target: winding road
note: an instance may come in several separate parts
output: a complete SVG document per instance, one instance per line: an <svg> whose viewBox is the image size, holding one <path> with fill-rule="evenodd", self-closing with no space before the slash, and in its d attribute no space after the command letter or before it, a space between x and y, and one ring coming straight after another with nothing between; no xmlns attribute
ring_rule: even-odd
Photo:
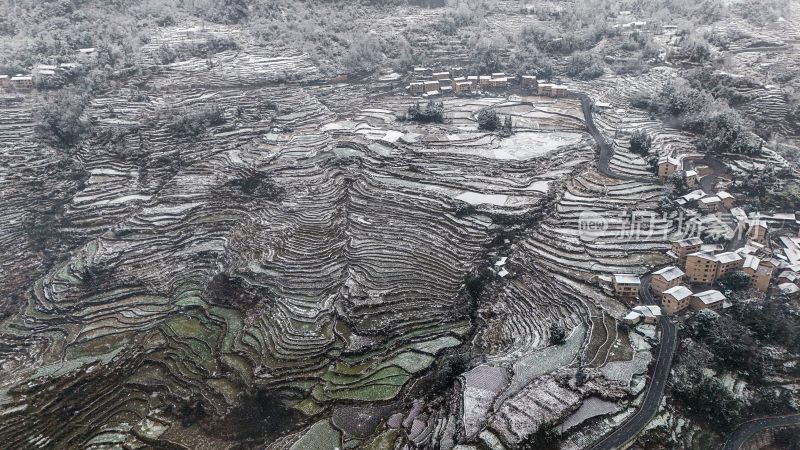
<svg viewBox="0 0 800 450"><path fill-rule="evenodd" d="M766 429L776 427L796 425L800 425L800 414L793 414L790 415L760 418L751 420L740 424L727 439L721 448L724 450L738 450L752 437L757 433Z"/></svg>
<svg viewBox="0 0 800 450"><path fill-rule="evenodd" d="M658 326L661 335L658 355L650 377L643 400L636 412L613 431L591 447L591 450L609 450L618 448L635 438L650 421L658 411L671 369L672 361L677 344L677 328L670 318L664 315L659 319ZM612 148L599 131L593 121L592 110L593 101L585 94L579 93L575 95L580 99L587 128L599 147L598 170L606 176L614 179L647 183L654 183L656 178L645 178L620 175L610 170L609 163L613 154ZM658 304L650 291L650 274L641 278L640 297L644 304Z"/></svg>
<svg viewBox="0 0 800 450"><path fill-rule="evenodd" d="M592 446L590 450L609 450L622 447L637 436L640 431L646 426L655 415L659 409L671 368L672 361L677 344L677 330L675 325L668 316L664 315L659 319L658 328L661 332L659 352L642 402L636 412L611 433ZM640 295L644 304L657 304L649 288L651 275L643 276L640 288Z"/></svg>
<svg viewBox="0 0 800 450"><path fill-rule="evenodd" d="M624 447L638 435L656 414L660 406L671 369L672 360L677 346L677 327L665 314L659 319L658 328L661 332L659 353L642 402L635 413L612 432L590 447L591 450L610 450ZM592 113L593 102L587 94L578 93L574 95L580 99L587 128L599 147L598 170L606 176L613 179L651 183L654 179L626 176L612 172L608 166L614 151L594 124ZM800 425L800 413L791 415L760 418L741 423L728 438L720 450L739 450L745 442L757 433L768 428L792 425ZM706 158L701 161L712 169L712 173L700 179L700 187L707 193L713 193L719 174L724 172L724 165L715 158ZM650 274L642 277L640 296L644 304L658 304L650 291ZM728 251L741 245L743 237L740 236L728 243Z"/></svg>

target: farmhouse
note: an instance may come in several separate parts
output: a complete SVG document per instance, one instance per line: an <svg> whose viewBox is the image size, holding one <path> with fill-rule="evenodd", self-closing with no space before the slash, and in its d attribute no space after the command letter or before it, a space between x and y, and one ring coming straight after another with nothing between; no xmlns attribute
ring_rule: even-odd
<svg viewBox="0 0 800 450"><path fill-rule="evenodd" d="M551 96L553 95L553 90L554 84L548 83L542 83L538 84L538 95Z"/></svg>
<svg viewBox="0 0 800 450"><path fill-rule="evenodd" d="M723 303L726 298L719 290L708 290L692 295L691 298L691 308L696 311L707 309L717 310L722 308Z"/></svg>
<svg viewBox="0 0 800 450"><path fill-rule="evenodd" d="M685 310L689 305L689 300L692 294L692 292L685 286L680 285L671 288L663 292L662 297L662 307L665 312L672 315Z"/></svg>
<svg viewBox="0 0 800 450"><path fill-rule="evenodd" d="M472 83L467 81L462 81L460 82L456 82L453 89L455 94L460 94L470 92L472 89Z"/></svg>
<svg viewBox="0 0 800 450"><path fill-rule="evenodd" d="M636 325L640 323L651 324L655 324L662 315L661 308L655 305L642 305L632 308L631 310L623 319L624 322L630 325Z"/></svg>
<svg viewBox="0 0 800 450"><path fill-rule="evenodd" d="M446 72L439 72L433 73L433 78L437 80L449 80L450 78L450 72L444 71Z"/></svg>
<svg viewBox="0 0 800 450"><path fill-rule="evenodd" d="M777 281L779 284L786 283L795 283L800 281L800 276L796 273L788 270L784 270L778 275Z"/></svg>
<svg viewBox="0 0 800 450"><path fill-rule="evenodd" d="M797 284L793 283L782 283L778 285L778 289L781 294L791 297L794 297L800 294L800 288Z"/></svg>
<svg viewBox="0 0 800 450"><path fill-rule="evenodd" d="M663 157L658 160L658 177L663 181L670 176L680 167L681 163L680 159L669 156Z"/></svg>
<svg viewBox="0 0 800 450"><path fill-rule="evenodd" d="M407 88L411 94L422 94L425 92L424 83L422 82L411 82Z"/></svg>
<svg viewBox="0 0 800 450"><path fill-rule="evenodd" d="M502 88L507 87L508 83L508 79L505 77L501 77L499 78L493 78L489 81L491 81L491 86L494 88Z"/></svg>
<svg viewBox="0 0 800 450"><path fill-rule="evenodd" d="M773 271L771 268L761 265L761 259L753 255L749 255L745 258L742 271L750 277L752 286L757 289L763 292L767 291Z"/></svg>
<svg viewBox="0 0 800 450"><path fill-rule="evenodd" d="M714 256L718 264L715 279L721 278L730 273L740 269L742 267L744 260L738 253L732 252L725 252Z"/></svg>
<svg viewBox="0 0 800 450"><path fill-rule="evenodd" d="M94 47L90 47L88 48L82 48L78 49L78 52L83 56L92 56L96 53L96 49Z"/></svg>
<svg viewBox="0 0 800 450"><path fill-rule="evenodd" d="M697 252L688 255L685 264L685 273L690 281L709 284L713 283L717 269L718 263L713 254L706 252Z"/></svg>
<svg viewBox="0 0 800 450"><path fill-rule="evenodd" d="M685 273L677 267L673 266L668 266L653 273L651 278L650 287L653 292L660 294L666 290L681 284Z"/></svg>
<svg viewBox="0 0 800 450"><path fill-rule="evenodd" d="M751 239L757 242L762 243L766 242L766 235L768 230L768 226L766 220L752 219L749 224L748 235Z"/></svg>
<svg viewBox="0 0 800 450"><path fill-rule="evenodd" d="M613 280L614 282L614 295L624 300L634 300L639 294L639 288L642 283L638 276L629 274L614 274Z"/></svg>
<svg viewBox="0 0 800 450"><path fill-rule="evenodd" d="M680 266L685 264L687 255L699 251L704 242L698 237L693 237L672 242L671 251L678 260Z"/></svg>
<svg viewBox="0 0 800 450"><path fill-rule="evenodd" d="M432 76L433 71L429 68L421 67L415 67L413 70L414 76L417 77L423 78Z"/></svg>
<svg viewBox="0 0 800 450"><path fill-rule="evenodd" d="M629 300L635 299L638 295L641 282L640 278L638 276L631 274L613 274L613 282L614 292L616 296L622 299Z"/></svg>
<svg viewBox="0 0 800 450"><path fill-rule="evenodd" d="M733 207L734 199L734 197L729 193L725 191L719 191L716 195L720 200L724 208L729 209Z"/></svg>
<svg viewBox="0 0 800 450"><path fill-rule="evenodd" d="M529 87L527 88L537 89L538 85L537 77L536 76L528 75L523 75L521 78L523 88L524 87Z"/></svg>
<svg viewBox="0 0 800 450"><path fill-rule="evenodd" d="M568 87L565 85L555 85L552 89L552 96L555 97L566 97L568 93Z"/></svg>
<svg viewBox="0 0 800 450"><path fill-rule="evenodd" d="M32 88L33 84L31 76L16 75L10 78L10 85L15 88L20 89L28 89Z"/></svg>
<svg viewBox="0 0 800 450"><path fill-rule="evenodd" d="M438 81L425 81L423 82L424 86L424 92L427 93L432 93L435 91L439 92L440 86L440 82Z"/></svg>
<svg viewBox="0 0 800 450"><path fill-rule="evenodd" d="M491 86L491 83L492 77L488 75L482 75L480 76L479 77L479 85L482 87L486 87Z"/></svg>
<svg viewBox="0 0 800 450"><path fill-rule="evenodd" d="M698 203L700 208L706 211L718 211L721 203L721 199L717 196L707 196L700 199Z"/></svg>
<svg viewBox="0 0 800 450"><path fill-rule="evenodd" d="M688 187L692 187L696 186L697 182L699 181L698 176L698 174L696 170L689 170L685 172L685 177L686 183Z"/></svg>

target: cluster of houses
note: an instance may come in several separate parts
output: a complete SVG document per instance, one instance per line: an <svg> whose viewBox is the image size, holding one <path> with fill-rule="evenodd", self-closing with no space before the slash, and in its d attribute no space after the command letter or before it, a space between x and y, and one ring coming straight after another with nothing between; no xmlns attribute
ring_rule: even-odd
<svg viewBox="0 0 800 450"><path fill-rule="evenodd" d="M58 65L54 65L40 64L35 67L30 74L0 75L0 88L8 89L9 88L17 90L28 90L33 88L35 83L56 76L62 72L74 69L81 65L77 63L72 62L70 63L62 63ZM95 54L96 48L80 48L77 52L83 56L91 56Z"/></svg>
<svg viewBox="0 0 800 450"><path fill-rule="evenodd" d="M516 77L510 77L501 71L490 75L471 75L465 76L463 68L455 67L448 70L435 72L429 68L416 67L413 71L414 80L405 88L410 94L425 97L435 97L443 95L465 95L485 90L500 89L507 89L509 85L518 81ZM523 88L536 91L538 95L553 97L565 97L568 93L567 86L549 83L539 83L536 77L531 75L524 75L519 78L519 82Z"/></svg>
<svg viewBox="0 0 800 450"><path fill-rule="evenodd" d="M698 189L674 200L677 205L684 208L695 206L705 212L729 211L736 224L737 231L743 239L732 241L738 248L728 251L722 244L705 244L699 236L673 241L667 254L675 262L652 273L649 287L651 292L659 298L661 306L635 306L624 320L629 323L653 323L662 313L669 314L678 314L688 310L719 309L727 305L725 294L717 290L708 288L736 271L749 279L750 287L766 293L773 287L776 293L792 296L800 296L800 233L786 233L793 229L800 229L800 223L794 213L748 214L741 208L734 206L735 197L724 191L718 191L712 195ZM639 276L628 274L615 274L612 279L613 292L616 296L630 304L634 303L640 292L641 280ZM658 165L658 176L663 181L682 169L683 159L669 156L660 159ZM684 171L688 187L695 187L699 182L701 177L712 173L707 167ZM775 230L785 230L773 239L767 239ZM778 241L780 246L771 246Z"/></svg>

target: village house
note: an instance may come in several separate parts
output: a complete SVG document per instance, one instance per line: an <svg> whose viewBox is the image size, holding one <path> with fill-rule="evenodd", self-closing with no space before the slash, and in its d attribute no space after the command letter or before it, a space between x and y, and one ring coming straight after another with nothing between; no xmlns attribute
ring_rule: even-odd
<svg viewBox="0 0 800 450"><path fill-rule="evenodd" d="M413 69L413 73L416 78L426 78L432 76L433 71L429 68L421 67L416 67Z"/></svg>
<svg viewBox="0 0 800 450"><path fill-rule="evenodd" d="M705 192L701 189L697 189L686 194L677 199L675 202L682 206L687 205L693 202L697 201L706 196Z"/></svg>
<svg viewBox="0 0 800 450"><path fill-rule="evenodd" d="M706 252L697 252L688 255L685 264L685 273L689 281L707 284L711 284L715 279L718 264L716 259L713 254Z"/></svg>
<svg viewBox="0 0 800 450"><path fill-rule="evenodd" d="M521 78L523 88L524 87L525 87L533 89L537 89L538 85L537 77L536 76L528 75L523 75Z"/></svg>
<svg viewBox="0 0 800 450"><path fill-rule="evenodd" d="M42 69L37 71L34 75L34 79L38 82L55 76L57 71L53 70L47 69Z"/></svg>
<svg viewBox="0 0 800 450"><path fill-rule="evenodd" d="M746 227L748 222L747 214L743 209L738 207L730 208L730 213L736 221L740 227Z"/></svg>
<svg viewBox="0 0 800 450"><path fill-rule="evenodd" d="M8 87L10 84L9 76L7 75L0 75L0 87Z"/></svg>
<svg viewBox="0 0 800 450"><path fill-rule="evenodd" d="M479 85L482 87L490 87L491 83L492 77L488 75L483 75L479 76Z"/></svg>
<svg viewBox="0 0 800 450"><path fill-rule="evenodd" d="M789 270L783 270L779 275L777 279L778 284L789 283L796 283L800 280L800 276L796 273Z"/></svg>
<svg viewBox="0 0 800 450"><path fill-rule="evenodd" d="M669 156L663 157L658 160L658 176L662 181L665 180L673 174L681 165L680 159Z"/></svg>
<svg viewBox="0 0 800 450"><path fill-rule="evenodd" d="M408 89L410 94L414 94L419 95L423 94L425 92L424 83L422 82L411 82L407 88Z"/></svg>
<svg viewBox="0 0 800 450"><path fill-rule="evenodd" d="M16 75L10 78L10 86L19 89L29 89L33 87L33 80L31 76Z"/></svg>
<svg viewBox="0 0 800 450"><path fill-rule="evenodd" d="M731 209L733 206L734 200L734 196L725 191L719 191L716 195L720 200L722 204L723 207L727 209Z"/></svg>
<svg viewBox="0 0 800 450"><path fill-rule="evenodd" d="M685 286L679 285L666 290L662 294L662 302L661 300L662 307L665 313L672 315L676 314L686 309L689 305L690 297L692 296L692 292Z"/></svg>
<svg viewBox="0 0 800 450"><path fill-rule="evenodd" d="M507 87L508 83L508 79L505 77L501 77L499 78L493 78L489 81L491 81L491 87L496 88L503 88Z"/></svg>
<svg viewBox="0 0 800 450"><path fill-rule="evenodd" d="M593 108L595 111L602 110L609 110L613 107L612 106L611 104L607 102L598 101L593 104Z"/></svg>
<svg viewBox="0 0 800 450"><path fill-rule="evenodd" d="M766 292L769 286L769 283L773 273L772 269L761 265L761 259L754 255L747 255L744 260L742 271L750 277L752 287L759 290L759 291Z"/></svg>
<svg viewBox="0 0 800 450"><path fill-rule="evenodd" d="M772 226L782 228L790 228L800 226L797 221L795 213L758 213L757 218L761 220L765 220L768 226Z"/></svg>
<svg viewBox="0 0 800 450"><path fill-rule="evenodd" d="M439 92L440 86L440 82L438 81L425 81L423 82L424 86L424 92L427 93L432 93L435 91Z"/></svg>
<svg viewBox="0 0 800 450"><path fill-rule="evenodd" d="M670 34L674 34L676 33L678 29L677 25L667 24L666 25L662 25L662 30L666 33Z"/></svg>
<svg viewBox="0 0 800 450"><path fill-rule="evenodd" d="M650 287L652 291L658 294L662 294L666 290L681 284L685 273L677 267L673 266L668 266L657 271L652 274L650 283Z"/></svg>
<svg viewBox="0 0 800 450"><path fill-rule="evenodd" d="M449 85L445 86L441 86L440 91L441 94L444 95L449 95L453 93L453 87Z"/></svg>
<svg viewBox="0 0 800 450"><path fill-rule="evenodd" d="M454 83L454 93L457 94L461 94L471 92L472 88L472 83L468 81L459 81Z"/></svg>
<svg viewBox="0 0 800 450"><path fill-rule="evenodd" d="M555 85L552 89L552 96L555 97L566 97L568 94L568 87L565 85Z"/></svg>
<svg viewBox="0 0 800 450"><path fill-rule="evenodd" d="M698 237L694 237L692 238L688 238L672 242L671 251L674 256L678 261L679 266L684 266L686 261L687 255L699 251L704 242Z"/></svg>
<svg viewBox="0 0 800 450"><path fill-rule="evenodd" d="M640 278L638 276L631 274L613 274L613 285L615 296L628 301L634 300L638 295L641 282Z"/></svg>
<svg viewBox="0 0 800 450"><path fill-rule="evenodd" d="M472 84L472 88L474 89L478 87L479 83L479 77L477 76L467 76L467 81L468 81Z"/></svg>
<svg viewBox="0 0 800 450"><path fill-rule="evenodd" d="M491 76L493 78L506 78L506 74L503 72L495 72L497 73L492 73Z"/></svg>
<svg viewBox="0 0 800 450"><path fill-rule="evenodd" d="M782 283L777 286L780 293L789 297L797 297L800 293L800 288L797 284L793 283Z"/></svg>
<svg viewBox="0 0 800 450"><path fill-rule="evenodd" d="M696 311L707 309L717 310L721 309L726 298L719 290L707 290L702 292L694 294L691 297L690 304L692 309Z"/></svg>
<svg viewBox="0 0 800 450"><path fill-rule="evenodd" d="M456 78L457 77L463 77L464 73L464 69L461 67L455 67L450 69L450 74L451 72L452 77Z"/></svg>
<svg viewBox="0 0 800 450"><path fill-rule="evenodd" d="M727 275L742 268L744 260L738 253L732 252L726 252L715 255L715 258L718 264L714 280L722 278Z"/></svg>
<svg viewBox="0 0 800 450"><path fill-rule="evenodd" d="M789 265L800 265L800 238L795 238L787 236L780 236L779 241L782 246L782 250L786 258L789 262Z"/></svg>
<svg viewBox="0 0 800 450"><path fill-rule="evenodd" d="M761 243L766 243L766 235L768 231L768 226L766 220L753 219L749 221L748 236L754 241Z"/></svg>
<svg viewBox="0 0 800 450"><path fill-rule="evenodd" d="M687 186L691 188L692 187L696 186L699 180L698 178L698 174L696 170L689 170L685 172L685 179Z"/></svg>
<svg viewBox="0 0 800 450"><path fill-rule="evenodd" d="M719 211L721 203L721 199L717 196L706 196L698 200L698 205L702 210L710 212Z"/></svg>
<svg viewBox="0 0 800 450"><path fill-rule="evenodd" d="M629 325L635 326L640 323L651 324L656 324L662 314L661 308L655 305L640 305L632 308L630 312L622 320Z"/></svg>
<svg viewBox="0 0 800 450"><path fill-rule="evenodd" d="M541 83L537 85L539 86L537 91L538 95L548 96L552 96L553 94L553 90L554 84L548 83Z"/></svg>
<svg viewBox="0 0 800 450"><path fill-rule="evenodd" d="M433 78L437 80L447 80L451 79L450 72L445 71L443 72L437 72L432 74Z"/></svg>
<svg viewBox="0 0 800 450"><path fill-rule="evenodd" d="M773 270L777 270L781 265L781 260L778 259L773 256L769 257L762 258L761 262L761 266L767 267Z"/></svg>

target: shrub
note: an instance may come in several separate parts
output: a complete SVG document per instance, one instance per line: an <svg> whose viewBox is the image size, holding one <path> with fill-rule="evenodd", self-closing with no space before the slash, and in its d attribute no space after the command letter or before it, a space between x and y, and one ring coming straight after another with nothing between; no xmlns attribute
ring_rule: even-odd
<svg viewBox="0 0 800 450"><path fill-rule="evenodd" d="M560 436L554 424L550 422L544 422L537 429L537 431L525 437L519 444L517 448L520 450L555 450L560 448L559 442Z"/></svg>
<svg viewBox="0 0 800 450"><path fill-rule="evenodd" d="M444 107L442 102L435 102L430 99L425 108L421 107L419 103L409 107L408 112L408 118L411 120L424 123L444 123Z"/></svg>
<svg viewBox="0 0 800 450"><path fill-rule="evenodd" d="M347 52L344 57L343 62L344 66L347 71L352 73L373 71L379 67L383 60L384 56L381 44L377 36L373 33L362 33L353 39Z"/></svg>
<svg viewBox="0 0 800 450"><path fill-rule="evenodd" d="M582 80L590 80L601 76L604 72L603 63L596 55L586 52L575 54L568 59L566 70L567 75Z"/></svg>
<svg viewBox="0 0 800 450"><path fill-rule="evenodd" d="M225 121L224 112L219 106L214 105L209 107L204 107L177 115L173 115L171 121L167 126L170 131L181 136L195 136L201 134L210 126L222 125Z"/></svg>
<svg viewBox="0 0 800 450"><path fill-rule="evenodd" d="M719 283L724 289L734 291L741 290L749 287L751 283L750 277L745 273L741 271L736 271L726 275L726 276L719 280Z"/></svg>
<svg viewBox="0 0 800 450"><path fill-rule="evenodd" d="M88 101L88 96L84 93L75 89L69 89L56 92L41 103L37 104L33 112L34 130L36 137L42 141L58 147L65 148L76 145L87 128L87 123L80 117Z"/></svg>
<svg viewBox="0 0 800 450"><path fill-rule="evenodd" d="M690 409L692 414L706 421L719 431L729 431L742 417L744 403L733 395L718 379L704 376L699 374L693 374L677 380L673 383L673 391L675 399Z"/></svg>
<svg viewBox="0 0 800 450"><path fill-rule="evenodd" d="M653 140L651 136L647 132L643 130L635 130L630 139L630 148L632 152L641 155L647 155L651 148Z"/></svg>
<svg viewBox="0 0 800 450"><path fill-rule="evenodd" d="M493 131L497 130L500 126L500 119L495 110L489 109L484 109L479 112L478 117L478 128L482 130Z"/></svg>
<svg viewBox="0 0 800 450"><path fill-rule="evenodd" d="M550 336L549 340L551 345L559 345L563 344L566 340L566 333L565 329L561 326L557 324L553 323L550 327Z"/></svg>
<svg viewBox="0 0 800 450"><path fill-rule="evenodd" d="M692 36L691 37L685 38L678 51L676 56L683 58L696 63L701 63L709 60L711 55L708 44L704 39Z"/></svg>
<svg viewBox="0 0 800 450"><path fill-rule="evenodd" d="M686 324L690 334L694 339L703 339L708 336L715 328L719 320L719 314L712 310L708 309L705 309L700 311L689 319L687 320Z"/></svg>

